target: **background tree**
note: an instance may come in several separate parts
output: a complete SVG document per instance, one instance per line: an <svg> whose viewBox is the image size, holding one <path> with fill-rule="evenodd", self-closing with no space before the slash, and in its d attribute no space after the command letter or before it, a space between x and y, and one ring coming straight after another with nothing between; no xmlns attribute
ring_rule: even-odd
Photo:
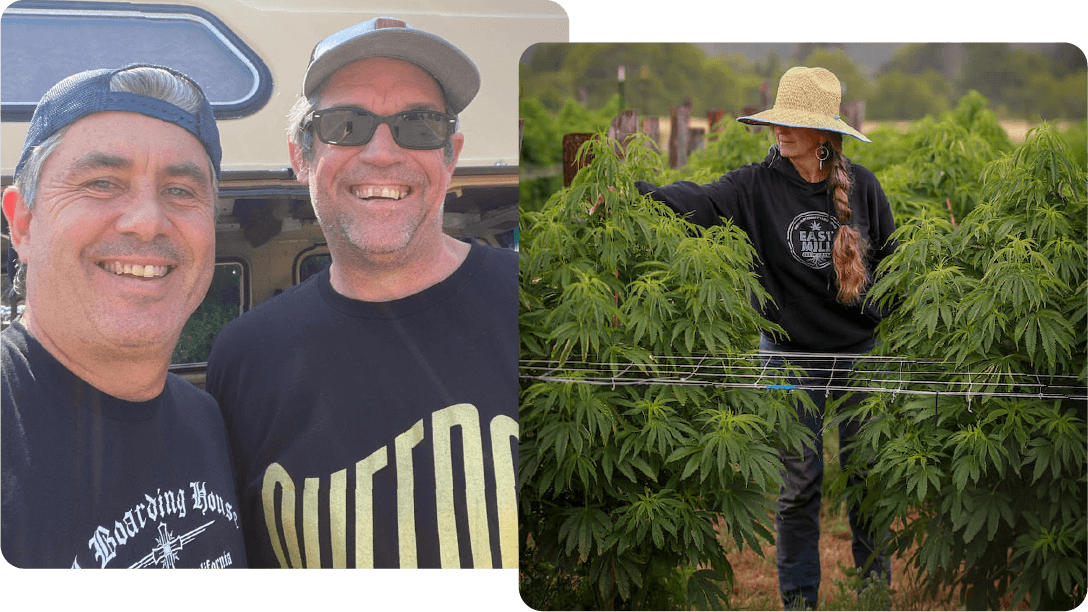
<svg viewBox="0 0 1088 612"><path fill-rule="evenodd" d="M903 45L881 66L863 65L841 44L800 44L788 64L774 50L761 58L740 61L736 56L708 56L698 44L639 44L604 43L577 45L538 44L528 50L522 61L522 96L539 98L551 111L559 109L559 100L575 98L596 109L617 92L616 66L627 66L629 105L643 115L667 116L669 108L691 98L696 116L718 107L738 116L746 105L759 104L759 84L766 82L772 91L785 69L792 65L820 65L835 72L845 86L844 101L867 99L867 117L885 120L908 120L937 114L954 106L954 102L973 89L989 99L999 116L1035 121L1081 119L1088 115L1085 55L1071 44L1017 45L1006 43L931 43ZM547 72L560 74L547 79L539 76Z"/></svg>
<svg viewBox="0 0 1088 612"><path fill-rule="evenodd" d="M962 78L959 83L961 87L976 90L986 97L995 100L1001 100L1003 90L1016 90L1022 88L1027 76L1017 71L1018 66L1014 65L1015 52L1008 43L970 43L965 45L965 58ZM1024 67L1022 62L1019 67Z"/></svg>
<svg viewBox="0 0 1088 612"><path fill-rule="evenodd" d="M887 120L896 121L921 119L926 116L936 116L950 108L951 86L940 74L930 69L921 74L912 74L895 71L879 73L872 95L867 99L866 116L868 120Z"/></svg>
<svg viewBox="0 0 1088 612"><path fill-rule="evenodd" d="M846 47L843 43L823 42L817 43L798 43L792 55L791 60L794 65L807 65L806 60L815 53L820 52L825 52L833 54L840 53L845 54Z"/></svg>
<svg viewBox="0 0 1088 612"><path fill-rule="evenodd" d="M1053 60L1053 64L1056 76L1064 77L1084 72L1086 58L1084 53L1078 46L1071 44L1060 44L1055 46L1049 51L1049 55Z"/></svg>
<svg viewBox="0 0 1088 612"><path fill-rule="evenodd" d="M926 43L915 43L902 46L892 58L880 66L879 73L890 73L919 74L928 70L934 70L951 80L956 80L960 77L959 59L962 55L962 47L958 45L953 45Z"/></svg>

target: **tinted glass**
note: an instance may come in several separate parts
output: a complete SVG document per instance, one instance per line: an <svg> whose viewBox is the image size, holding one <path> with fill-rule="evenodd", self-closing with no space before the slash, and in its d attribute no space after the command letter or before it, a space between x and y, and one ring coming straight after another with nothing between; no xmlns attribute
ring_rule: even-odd
<svg viewBox="0 0 1088 612"><path fill-rule="evenodd" d="M4 121L27 121L42 94L61 79L87 69L122 66L133 63L149 63L167 66L183 72L199 83L211 102L217 118L236 117L254 112L266 102L271 92L271 75L259 57L219 20L207 11L193 7L170 5L137 5L107 2L31 2L17 3L6 10L0 23L0 36L4 40L0 53L4 74L0 88Z"/></svg>
<svg viewBox="0 0 1088 612"><path fill-rule="evenodd" d="M173 364L200 363L206 362L215 338L226 323L241 314L244 294L245 270L241 263L234 262L216 263L213 280L203 301L185 325L180 339L171 360Z"/></svg>

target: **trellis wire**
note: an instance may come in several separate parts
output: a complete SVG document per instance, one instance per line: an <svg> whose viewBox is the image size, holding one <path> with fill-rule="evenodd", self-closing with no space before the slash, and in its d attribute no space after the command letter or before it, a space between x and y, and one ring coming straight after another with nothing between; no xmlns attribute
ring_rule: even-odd
<svg viewBox="0 0 1088 612"><path fill-rule="evenodd" d="M1077 376L993 371L947 371L945 362L863 354L829 353L784 353L768 352L715 356L650 356L650 363L621 363L524 359L520 361L521 378L552 382L563 382L609 386L648 385L687 385L745 389L794 389L875 393L933 396L992 397L1088 401L1088 388L1079 384ZM768 357L779 357L811 378L824 376L837 370L840 376L846 376L847 369L833 367L837 363L855 363L847 382L840 384L821 383L814 384L799 380L783 382L789 371L767 364ZM831 362L831 368L822 364Z"/></svg>

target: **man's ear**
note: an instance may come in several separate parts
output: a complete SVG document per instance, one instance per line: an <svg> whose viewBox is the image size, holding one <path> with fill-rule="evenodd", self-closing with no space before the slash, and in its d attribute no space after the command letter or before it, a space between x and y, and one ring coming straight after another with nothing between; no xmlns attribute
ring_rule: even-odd
<svg viewBox="0 0 1088 612"><path fill-rule="evenodd" d="M18 189L13 186L4 189L2 203L3 213L7 220L10 230L11 245L18 251L22 249L20 245L24 245L29 238L29 227L32 214Z"/></svg>
<svg viewBox="0 0 1088 612"><path fill-rule="evenodd" d="M288 143L289 149L289 154L294 171L298 182L304 184L308 184L309 164L302 152L301 148L294 143L289 141Z"/></svg>
<svg viewBox="0 0 1088 612"><path fill-rule="evenodd" d="M464 135L460 132L452 134L451 141L453 154L450 161L447 165L447 167L451 175L456 167L459 156L464 144Z"/></svg>

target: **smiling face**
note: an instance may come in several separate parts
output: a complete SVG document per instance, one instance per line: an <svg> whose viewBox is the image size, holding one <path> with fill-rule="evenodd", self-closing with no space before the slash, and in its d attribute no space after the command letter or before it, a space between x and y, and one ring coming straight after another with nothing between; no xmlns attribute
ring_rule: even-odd
<svg viewBox="0 0 1088 612"><path fill-rule="evenodd" d="M171 352L186 320L203 299L212 278L214 263L214 195L209 158L200 143L181 127L135 113L108 112L91 115L70 125L60 144L44 164L34 207L28 211L16 192L5 193L4 208L12 222L14 246L28 266L27 280L28 330L46 344L72 355L89 351L147 348Z"/></svg>
<svg viewBox="0 0 1088 612"><path fill-rule="evenodd" d="M312 159L305 159L297 147L291 144L291 156L300 182L308 182L314 208L333 254L334 266L343 265L403 262L437 247L442 239L442 212L446 193L463 141L462 134L453 134L453 158L447 162L441 149L415 150L401 148L393 139L388 125L381 124L368 144L356 146L329 145L315 138ZM433 77L417 66L405 61L381 57L371 57L348 64L333 74L320 92L319 108L356 107L382 116L415 109L445 111L442 93Z"/></svg>

